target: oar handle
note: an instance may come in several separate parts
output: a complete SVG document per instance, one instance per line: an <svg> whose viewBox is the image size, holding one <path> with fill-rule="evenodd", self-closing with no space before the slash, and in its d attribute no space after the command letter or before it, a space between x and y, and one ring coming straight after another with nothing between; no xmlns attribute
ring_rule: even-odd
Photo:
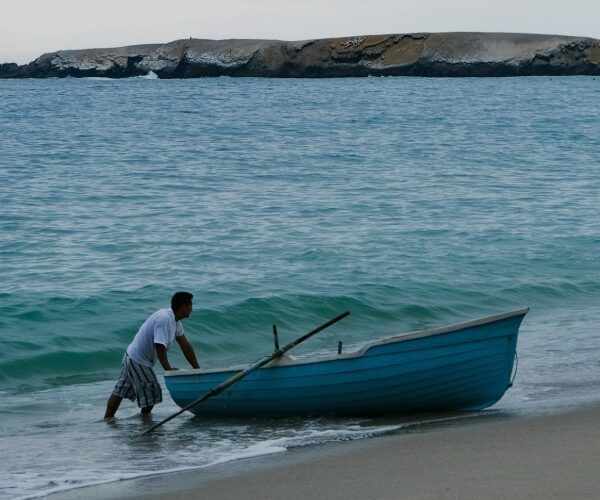
<svg viewBox="0 0 600 500"><path fill-rule="evenodd" d="M288 351L299 344L323 330L351 314L348 310L318 327L296 340L288 344L281 349L281 355Z"/></svg>
<svg viewBox="0 0 600 500"><path fill-rule="evenodd" d="M304 341L349 315L350 311L346 311L304 335L293 342L289 343L281 349L277 349L274 353L256 362L244 370L236 374L185 407L149 428L142 433L144 435L148 433L179 415L185 411L202 402L218 394L243 378L250 373L269 363L274 359L281 356L285 353Z"/></svg>

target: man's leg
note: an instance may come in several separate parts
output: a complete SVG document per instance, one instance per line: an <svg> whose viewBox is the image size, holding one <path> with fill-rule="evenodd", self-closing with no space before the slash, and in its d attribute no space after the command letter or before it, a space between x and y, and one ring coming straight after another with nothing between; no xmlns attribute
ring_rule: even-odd
<svg viewBox="0 0 600 500"><path fill-rule="evenodd" d="M113 418L123 398L112 393L107 402L106 412L104 418L105 419Z"/></svg>
<svg viewBox="0 0 600 500"><path fill-rule="evenodd" d="M124 397L135 401L135 391L128 374L127 365L126 361L128 360L127 355L124 355L123 362L123 367L120 374L113 391L107 402L106 411L104 419L109 419L114 417Z"/></svg>
<svg viewBox="0 0 600 500"><path fill-rule="evenodd" d="M141 413L144 414L150 414L153 408L153 404L152 406L148 406L141 409Z"/></svg>

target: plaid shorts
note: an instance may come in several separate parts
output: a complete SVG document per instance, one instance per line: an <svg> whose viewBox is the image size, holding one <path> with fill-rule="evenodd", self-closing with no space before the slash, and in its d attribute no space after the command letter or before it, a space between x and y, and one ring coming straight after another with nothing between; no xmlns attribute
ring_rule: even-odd
<svg viewBox="0 0 600 500"><path fill-rule="evenodd" d="M137 400L138 407L143 408L156 405L162 401L162 391L157 379L151 367L144 366L132 360L126 353L123 358L123 367L119 378L113 391L114 395L134 401Z"/></svg>

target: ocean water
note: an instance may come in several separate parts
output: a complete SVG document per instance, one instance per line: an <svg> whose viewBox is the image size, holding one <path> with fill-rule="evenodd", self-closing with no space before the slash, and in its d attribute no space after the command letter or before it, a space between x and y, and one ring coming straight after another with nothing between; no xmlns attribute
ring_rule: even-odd
<svg viewBox="0 0 600 500"><path fill-rule="evenodd" d="M0 498L24 498L129 477L205 466L309 444L397 432L430 420L555 410L600 400L600 80L590 77L454 79L386 78L308 80L216 79L169 81L138 78L123 80L83 79L0 81L0 368ZM271 325L278 324L281 342L288 342L348 308L353 315L299 347L294 356L336 350L339 339L348 347L390 334L450 324L516 308L532 307L521 328L515 385L495 407L477 414L386 419L301 419L237 421L200 420L183 414L149 437L138 434L146 425L132 403L124 402L114 424L101 422L105 401L120 370L121 355L141 323L179 288L195 294L195 312L183 325L204 367L254 361L272 351ZM156 422L178 409L167 397L150 419ZM186 367L175 346L171 353L176 366Z"/></svg>

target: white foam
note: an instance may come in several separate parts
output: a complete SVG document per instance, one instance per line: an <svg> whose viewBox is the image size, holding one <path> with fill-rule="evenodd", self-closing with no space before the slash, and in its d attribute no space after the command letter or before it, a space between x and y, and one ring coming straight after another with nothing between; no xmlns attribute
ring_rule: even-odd
<svg viewBox="0 0 600 500"><path fill-rule="evenodd" d="M152 79L150 80L158 79L158 75L153 71L149 71L146 75L144 75L136 77L136 78L147 79Z"/></svg>
<svg viewBox="0 0 600 500"><path fill-rule="evenodd" d="M117 474L109 478L97 481L93 481L81 482L76 485L72 484L56 487L43 492L15 498L15 500L28 500L36 498L42 498L52 494L93 486L103 485L126 480L131 480L146 477L200 469L245 458L253 458L258 456L271 454L286 451L286 448L276 447L268 445L262 447L263 443L259 443L234 455L220 459L214 461L200 466L185 466L166 469L158 471L153 471L124 474Z"/></svg>

